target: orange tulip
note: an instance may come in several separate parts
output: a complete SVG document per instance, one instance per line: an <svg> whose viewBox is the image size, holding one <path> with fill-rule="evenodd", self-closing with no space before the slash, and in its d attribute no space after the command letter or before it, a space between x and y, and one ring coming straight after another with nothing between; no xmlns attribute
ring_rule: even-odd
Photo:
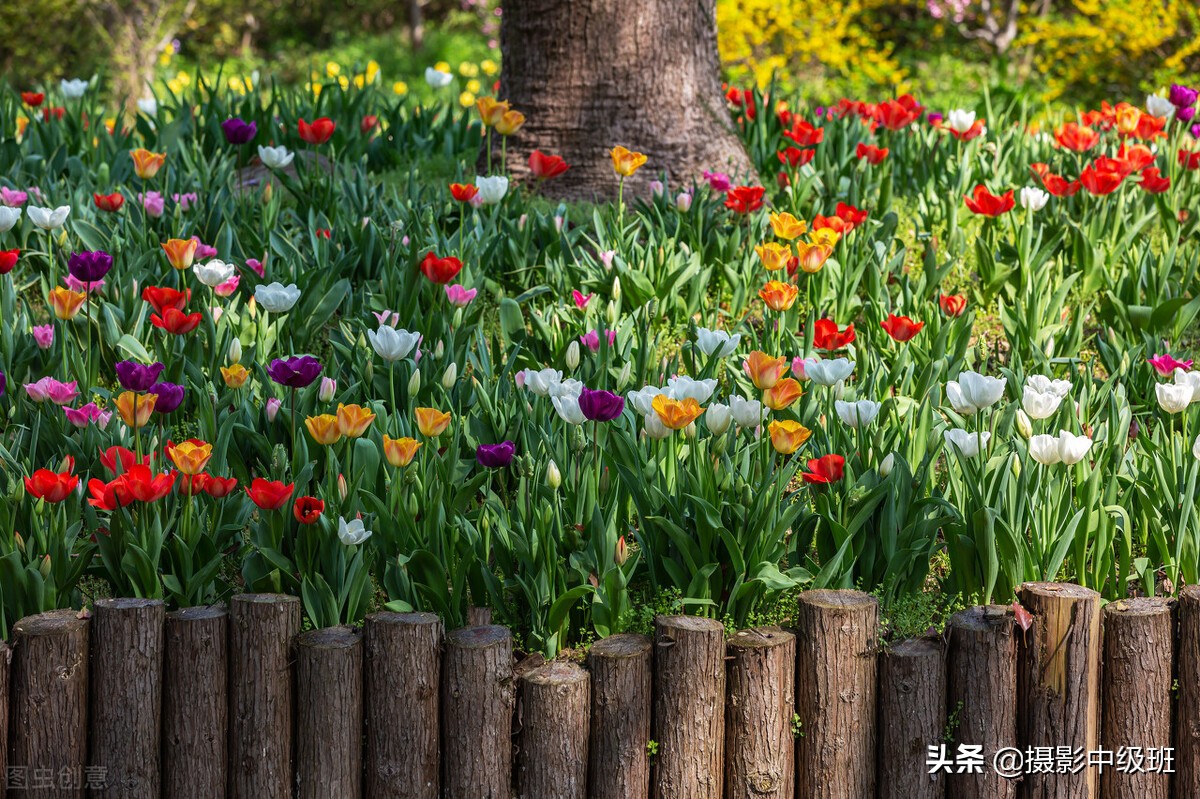
<svg viewBox="0 0 1200 799"><path fill-rule="evenodd" d="M342 431L339 425L339 416L331 414L321 414L321 415L305 418L305 424L310 434L317 443L324 445L332 445L342 438Z"/></svg>
<svg viewBox="0 0 1200 799"><path fill-rule="evenodd" d="M179 444L168 444L167 455L175 465L178 471L186 475L197 475L203 472L212 455L212 445L203 441L195 439L190 439Z"/></svg>
<svg viewBox="0 0 1200 799"><path fill-rule="evenodd" d="M647 155L629 150L623 146L617 145L610 152L615 172L622 177L628 177L632 175L647 162Z"/></svg>
<svg viewBox="0 0 1200 799"><path fill-rule="evenodd" d="M779 454L790 455L799 449L810 437L812 431L794 420L782 420L780 421L772 421L768 426L769 436L773 447Z"/></svg>
<svg viewBox="0 0 1200 799"><path fill-rule="evenodd" d="M756 246L755 251L767 271L775 271L785 268L791 256L791 251L788 246L773 242L769 242Z"/></svg>
<svg viewBox="0 0 1200 799"><path fill-rule="evenodd" d="M521 128L525 121L525 116L519 111L511 110L504 113L495 123L495 128L498 133L503 136L509 136L516 132Z"/></svg>
<svg viewBox="0 0 1200 799"><path fill-rule="evenodd" d="M759 295L770 309L779 312L786 311L794 305L799 293L798 289L794 284L771 280L759 291Z"/></svg>
<svg viewBox="0 0 1200 799"><path fill-rule="evenodd" d="M376 417L373 412L356 404L348 405L339 404L337 411L337 418L338 426L342 434L348 437L356 438L362 436Z"/></svg>
<svg viewBox="0 0 1200 799"><path fill-rule="evenodd" d="M763 397L763 404L773 410L782 410L788 407L801 397L803 391L798 381L793 378L789 377L779 381L773 386L765 391Z"/></svg>
<svg viewBox="0 0 1200 799"><path fill-rule="evenodd" d="M696 420L705 410L694 397L688 397L682 400L673 399L664 394L658 394L652 401L652 407L664 426L672 430L681 430Z"/></svg>
<svg viewBox="0 0 1200 799"><path fill-rule="evenodd" d="M776 237L790 241L795 239L807 232L807 225L805 221L798 219L788 212L770 213L770 222L773 232Z"/></svg>
<svg viewBox="0 0 1200 799"><path fill-rule="evenodd" d="M397 439L392 439L385 434L383 438L383 446L386 459L394 468L403 468L411 463L422 443L410 437L404 437Z"/></svg>
<svg viewBox="0 0 1200 799"><path fill-rule="evenodd" d="M784 357L773 358L760 351L755 350L750 354L743 364L743 368L754 384L760 390L769 389L779 381L789 368L787 361Z"/></svg>
<svg viewBox="0 0 1200 799"><path fill-rule="evenodd" d="M492 97L486 96L479 98L476 102L476 106L481 118L484 127L491 127L496 125L504 115L510 110L510 104L506 101L498 101Z"/></svg>
<svg viewBox="0 0 1200 799"><path fill-rule="evenodd" d="M180 271L188 269L192 266L198 243L197 239L178 239L172 238L161 245L167 256L169 262L173 268Z"/></svg>
<svg viewBox="0 0 1200 799"><path fill-rule="evenodd" d="M140 395L131 391L127 391L119 395L115 403L118 413L126 425L135 429L143 427L148 423L158 398L156 394L148 394Z"/></svg>
<svg viewBox="0 0 1200 799"><path fill-rule="evenodd" d="M135 173L140 179L147 180L154 178L164 164L166 157L166 153L154 153L144 148L139 148L129 152L134 164Z"/></svg>
<svg viewBox="0 0 1200 799"><path fill-rule="evenodd" d="M83 292L76 292L61 286L51 290L48 295L48 300L57 318L61 320L68 320L74 318L79 312L87 298L87 294Z"/></svg>
<svg viewBox="0 0 1200 799"><path fill-rule="evenodd" d="M221 367L221 373L224 381L227 387L236 389L244 385L249 377L250 373L242 364L235 364L229 367Z"/></svg>
<svg viewBox="0 0 1200 799"><path fill-rule="evenodd" d="M443 412L433 408L416 408L415 413L418 429L423 436L430 438L439 436L450 425L451 417L450 412Z"/></svg>
<svg viewBox="0 0 1200 799"><path fill-rule="evenodd" d="M811 274L819 272L832 254L832 247L824 244L799 242L797 246L799 267L805 272Z"/></svg>

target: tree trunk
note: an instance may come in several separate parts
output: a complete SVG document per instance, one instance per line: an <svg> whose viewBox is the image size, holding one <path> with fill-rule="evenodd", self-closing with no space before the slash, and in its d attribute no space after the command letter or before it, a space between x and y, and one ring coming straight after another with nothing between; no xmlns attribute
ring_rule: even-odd
<svg viewBox="0 0 1200 799"><path fill-rule="evenodd" d="M446 638L442 678L442 726L443 782L446 799L507 799L511 796L512 754L511 733L514 703L513 644L511 632L502 626L477 626L451 631Z"/></svg>
<svg viewBox="0 0 1200 799"><path fill-rule="evenodd" d="M12 655L12 651L6 642L0 639L0 799L4 799L8 780L7 764L8 748L9 704L9 677Z"/></svg>
<svg viewBox="0 0 1200 799"><path fill-rule="evenodd" d="M164 675L162 771L163 795L175 799L223 799L226 793L228 755L227 742L228 720L228 635L226 606L222 605L188 608L167 614Z"/></svg>
<svg viewBox="0 0 1200 799"><path fill-rule="evenodd" d="M722 91L716 40L715 0L672 0L631 4L623 0L510 0L504 4L500 38L503 61L500 96L526 115L525 125L508 141L508 165L515 178L527 175L527 158L534 149L563 157L571 169L544 184L556 196L578 199L616 196L619 183L607 151L618 144L646 154L649 162L626 183L626 194L646 194L649 182L664 173L675 186L689 185L707 170L727 172L741 180L752 180L753 168L733 128Z"/></svg>
<svg viewBox="0 0 1200 799"><path fill-rule="evenodd" d="M982 767L975 773L955 773L947 775L947 795L956 799L1015 799L1018 782L996 773L991 764L997 751L1017 746L1017 655L1018 639L1012 610L1006 606L972 607L953 615L949 624L948 712L953 740L947 751L948 756L956 757L959 745L981 746Z"/></svg>
<svg viewBox="0 0 1200 799"><path fill-rule="evenodd" d="M297 698L296 759L296 799L359 799L362 795L363 699L363 650L361 633L355 627L339 626L306 632L296 639L296 694Z"/></svg>
<svg viewBox="0 0 1200 799"><path fill-rule="evenodd" d="M83 796L87 743L89 623L73 610L56 610L20 619L12 628L13 654L11 673L11 735L8 768L17 770L8 774L8 789L23 799L66 799Z"/></svg>
<svg viewBox="0 0 1200 799"><path fill-rule="evenodd" d="M653 799L721 799L724 767L725 703L726 683L724 626L716 620L692 616L661 616L656 619L654 735L658 746L655 760Z"/></svg>
<svg viewBox="0 0 1200 799"><path fill-rule="evenodd" d="M1174 629L1170 601L1160 598L1134 598L1109 604L1104 611L1104 633L1102 743L1104 749L1115 752L1124 747L1139 749L1144 753L1150 749L1160 750L1171 746ZM1160 769L1137 772L1106 766L1101 775L1101 795L1108 799L1169 799L1170 775Z"/></svg>
<svg viewBox="0 0 1200 799"><path fill-rule="evenodd" d="M1179 592L1178 605L1179 627L1177 675L1179 686L1176 713L1176 759L1175 796L1200 796L1200 586L1186 586Z"/></svg>
<svg viewBox="0 0 1200 799"><path fill-rule="evenodd" d="M293 682L291 665L293 640L301 627L301 603L298 597L275 594L241 594L233 597L230 603L229 682L230 721L229 790L230 799L292 799L293 734L294 714L292 695Z"/></svg>
<svg viewBox="0 0 1200 799"><path fill-rule="evenodd" d="M796 702L801 734L796 747L797 799L862 799L875 796L878 600L865 593L847 590L813 590L799 594L796 623L797 639Z"/></svg>
<svg viewBox="0 0 1200 799"><path fill-rule="evenodd" d="M518 795L522 799L586 799L588 754L590 698L589 674L578 665L565 662L550 662L528 673L521 680L521 742L517 773Z"/></svg>
<svg viewBox="0 0 1200 799"><path fill-rule="evenodd" d="M946 782L944 773L930 774L925 761L930 747L942 743L946 722L946 656L941 641L924 638L903 641L884 651L880 657L879 690L878 799L942 799L946 794Z"/></svg>
<svg viewBox="0 0 1200 799"><path fill-rule="evenodd" d="M1098 749L1100 720L1100 597L1095 591L1075 585L1059 583L1025 583L1019 591L1021 603L1034 616L1034 624L1020 646L1019 691L1020 747L1049 747L1053 757L1057 747L1066 747L1084 759L1084 767L1072 774L1073 769L1060 771L1057 762L1051 763L1051 773L1032 773L1033 765L1028 763L1018 794L1025 799L1093 799L1099 794L1096 770L1085 767L1088 753Z"/></svg>
<svg viewBox="0 0 1200 799"><path fill-rule="evenodd" d="M161 721L165 606L162 600L124 598L97 600L93 610L91 637L91 665L90 684L98 689L91 691L90 767L105 772L101 784L88 792L95 799L157 799L161 791L159 769L159 736Z"/></svg>
<svg viewBox="0 0 1200 799"><path fill-rule="evenodd" d="M725 799L791 799L795 792L793 715L795 707L794 688L796 651L794 635L774 626L740 631L728 640L728 653L725 746Z"/></svg>
<svg viewBox="0 0 1200 799"><path fill-rule="evenodd" d="M589 779L591 799L624 799L649 797L650 763L647 748L651 735L652 689L652 645L649 637L633 634L616 634L598 641L590 648L589 663L592 675Z"/></svg>
<svg viewBox="0 0 1200 799"><path fill-rule="evenodd" d="M434 613L380 613L369 615L364 624L366 673L365 677L366 695L365 703L367 746L366 794L369 799L438 799L440 794L439 719L439 691L441 668L442 623Z"/></svg>

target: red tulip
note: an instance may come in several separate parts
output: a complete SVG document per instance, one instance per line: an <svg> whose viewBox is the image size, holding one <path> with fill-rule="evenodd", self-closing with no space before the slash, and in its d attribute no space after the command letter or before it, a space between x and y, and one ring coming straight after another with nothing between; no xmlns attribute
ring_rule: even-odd
<svg viewBox="0 0 1200 799"><path fill-rule="evenodd" d="M316 523L320 518L325 508L325 503L321 500L317 498L309 496L304 496L296 499L293 508L293 512L294 516L299 523L307 525Z"/></svg>
<svg viewBox="0 0 1200 799"><path fill-rule="evenodd" d="M114 446L101 451L100 458L101 463L109 473L114 475L123 474L139 463L136 454L127 448L119 446ZM141 460L141 464L148 466L151 459L147 454Z"/></svg>
<svg viewBox="0 0 1200 799"><path fill-rule="evenodd" d="M761 187L738 186L730 189L725 200L725 207L739 214L747 214L762 208L765 189Z"/></svg>
<svg viewBox="0 0 1200 799"><path fill-rule="evenodd" d="M1141 172L1141 181L1137 184L1148 193L1157 194L1166 192L1170 186L1170 178L1161 176L1159 168L1154 167L1148 167Z"/></svg>
<svg viewBox="0 0 1200 799"><path fill-rule="evenodd" d="M846 231L847 233L864 223L870 214L867 210L861 210L845 203L839 202L836 207L835 215L846 223Z"/></svg>
<svg viewBox="0 0 1200 799"><path fill-rule="evenodd" d="M298 129L300 138L307 143L314 145L325 144L332 136L336 126L334 122L327 117L321 117L310 124L301 118L298 122Z"/></svg>
<svg viewBox="0 0 1200 799"><path fill-rule="evenodd" d="M99 510L112 511L119 507L127 506L135 500L132 493L125 489L125 484L122 476L106 483L99 479L93 478L88 481L89 498L88 503Z"/></svg>
<svg viewBox="0 0 1200 799"><path fill-rule="evenodd" d="M264 510L276 510L282 507L290 497L295 484L287 484L277 481L269 481L262 478L254 478L251 486L246 489L247 493L256 506Z"/></svg>
<svg viewBox="0 0 1200 799"><path fill-rule="evenodd" d="M332 236L332 230L328 228L317 228L315 231L316 236L319 238L323 238L327 240L331 240Z"/></svg>
<svg viewBox="0 0 1200 799"><path fill-rule="evenodd" d="M369 114L363 116L360 125L360 130L364 135L370 132L379 125L379 121L376 115Z"/></svg>
<svg viewBox="0 0 1200 799"><path fill-rule="evenodd" d="M1083 126L1073 122L1068 122L1054 132L1054 136L1059 145L1074 152L1080 153L1085 152L1093 147L1099 142L1100 134L1089 127Z"/></svg>
<svg viewBox="0 0 1200 799"><path fill-rule="evenodd" d="M552 178L562 174L569 169L569 165L559 156L545 154L535 149L529 157L529 171L538 181Z"/></svg>
<svg viewBox="0 0 1200 799"><path fill-rule="evenodd" d="M942 311L946 316L953 317L958 317L962 315L965 310L967 303L967 298L962 295L948 295L942 294L939 298L939 304Z"/></svg>
<svg viewBox="0 0 1200 799"><path fill-rule="evenodd" d="M191 475L185 474L177 471L172 473L177 482L177 490L180 495L187 496L194 496L201 493L204 493L209 479L209 475L202 473Z"/></svg>
<svg viewBox="0 0 1200 799"><path fill-rule="evenodd" d="M824 132L823 128L817 128L806 121L798 119L793 122L790 129L783 131L783 136L801 147L812 147L822 142Z"/></svg>
<svg viewBox="0 0 1200 799"><path fill-rule="evenodd" d="M876 109L875 117L878 122L890 131L898 131L908 126L920 116L920 106L915 104L910 95L905 95L905 97L887 101L880 104Z"/></svg>
<svg viewBox="0 0 1200 799"><path fill-rule="evenodd" d="M211 497L219 499L228 496L237 486L237 482L235 478L223 478L210 475L209 479L204 487L204 491Z"/></svg>
<svg viewBox="0 0 1200 799"><path fill-rule="evenodd" d="M1200 151L1192 151L1180 149L1177 156L1179 164L1187 170L1192 171L1200 169Z"/></svg>
<svg viewBox="0 0 1200 799"><path fill-rule="evenodd" d="M1015 205L1014 194L1011 190L1001 196L993 195L982 183L975 187L973 195L965 197L967 207L974 213L991 217L997 217L1012 210Z"/></svg>
<svg viewBox="0 0 1200 799"><path fill-rule="evenodd" d="M190 289L182 291L167 287L147 286L142 293L142 299L150 304L158 314L163 314L166 309L175 309L182 312L190 300Z"/></svg>
<svg viewBox="0 0 1200 799"><path fill-rule="evenodd" d="M65 113L65 107L47 107L42 109L42 113L43 121L49 122L52 119L57 120L61 120Z"/></svg>
<svg viewBox="0 0 1200 799"><path fill-rule="evenodd" d="M1061 176L1050 173L1048 165L1041 163L1031 164L1031 171L1041 182L1046 190L1054 196L1061 197L1072 196L1080 190L1081 184L1077 181L1068 181Z"/></svg>
<svg viewBox="0 0 1200 799"><path fill-rule="evenodd" d="M79 483L79 477L70 473L70 469L61 473L57 473L47 469L37 469L30 478L25 478L25 486L28 493L34 497L50 503L62 502L69 497Z"/></svg>
<svg viewBox="0 0 1200 799"><path fill-rule="evenodd" d="M0 250L0 275L8 274L13 270L18 260L20 252L20 248L9 250Z"/></svg>
<svg viewBox="0 0 1200 799"><path fill-rule="evenodd" d="M844 331L839 331L837 323L830 319L825 318L815 320L813 344L815 348L827 351L832 351L844 348L855 340L856 336L853 323L848 324Z"/></svg>
<svg viewBox="0 0 1200 799"><path fill-rule="evenodd" d="M94 203L97 209L107 212L118 212L124 204L125 198L120 192L115 192L107 195L97 193L93 193Z"/></svg>
<svg viewBox="0 0 1200 799"><path fill-rule="evenodd" d="M809 471L802 474L803 481L808 484L829 484L842 480L844 471L844 457L835 453L818 458L808 460L807 466Z"/></svg>
<svg viewBox="0 0 1200 799"><path fill-rule="evenodd" d="M34 92L21 92L20 95L23 102L30 107L39 107L44 101L45 97L44 93Z"/></svg>
<svg viewBox="0 0 1200 799"><path fill-rule="evenodd" d="M795 147L790 146L783 150L777 153L778 160L783 164L793 169L803 166L811 162L815 154L815 150L809 149L802 150Z"/></svg>
<svg viewBox="0 0 1200 799"><path fill-rule="evenodd" d="M428 252L420 264L420 268L424 275L431 281L438 284L446 284L453 280L463 267L462 263L458 258L451 256L440 258L433 252Z"/></svg>
<svg viewBox="0 0 1200 799"><path fill-rule="evenodd" d="M909 317L889 314L888 318L880 323L883 328L893 340L903 343L910 340L917 335L924 326L924 322L915 321Z"/></svg>
<svg viewBox="0 0 1200 799"><path fill-rule="evenodd" d="M156 314L151 314L151 322L154 326L164 330L174 335L184 335L191 332L197 328L204 317L198 312L187 314L175 308L167 308L162 315Z"/></svg>
<svg viewBox="0 0 1200 799"><path fill-rule="evenodd" d="M880 148L876 146L859 142L856 148L856 157L861 160L865 160L872 165L877 165L883 162L887 157L889 153L888 148Z"/></svg>
<svg viewBox="0 0 1200 799"><path fill-rule="evenodd" d="M479 188L474 184L469 184L451 183L449 187L453 199L459 202L466 203L471 201L479 192Z"/></svg>
<svg viewBox="0 0 1200 799"><path fill-rule="evenodd" d="M166 496L174 486L175 478L173 474L165 473L156 475L152 473L149 466L139 464L133 466L126 472L112 482L121 484L117 489L118 493L126 493L134 500L146 503L154 502Z"/></svg>
<svg viewBox="0 0 1200 799"><path fill-rule="evenodd" d="M1120 173L1111 169L1099 169L1098 165L1094 164L1084 168L1080 175L1080 184L1090 193L1097 196L1103 196L1113 193L1121 184L1124 178Z"/></svg>

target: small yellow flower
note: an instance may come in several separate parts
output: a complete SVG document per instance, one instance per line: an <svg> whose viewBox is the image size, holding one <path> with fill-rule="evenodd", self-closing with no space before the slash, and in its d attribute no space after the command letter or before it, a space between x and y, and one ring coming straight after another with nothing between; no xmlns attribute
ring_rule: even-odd
<svg viewBox="0 0 1200 799"><path fill-rule="evenodd" d="M140 395L131 391L127 391L119 395L115 403L118 413L126 425L135 429L143 427L148 423L158 398L156 394L148 394Z"/></svg>
<svg viewBox="0 0 1200 799"><path fill-rule="evenodd" d="M486 59L480 62L480 67L484 74L490 76L497 74L499 67L497 63L490 59Z"/></svg>
<svg viewBox="0 0 1200 799"><path fill-rule="evenodd" d="M224 381L227 387L235 389L242 387L248 379L250 374L248 370L241 364L234 364L229 367L221 367L221 373Z"/></svg>
<svg viewBox="0 0 1200 799"><path fill-rule="evenodd" d="M476 100L476 96L469 92L464 91L459 96L459 103L461 107L468 108L475 104Z"/></svg>
<svg viewBox="0 0 1200 799"><path fill-rule="evenodd" d="M407 83L403 81L395 81L392 85L392 89L393 93L399 96L407 95L409 89Z"/></svg>
<svg viewBox="0 0 1200 799"><path fill-rule="evenodd" d="M623 146L618 145L610 151L614 169L619 176L626 177L631 176L642 166L647 162L647 156L641 153L629 150Z"/></svg>
<svg viewBox="0 0 1200 799"><path fill-rule="evenodd" d="M321 414L321 415L305 418L305 424L310 434L317 443L324 445L330 445L337 442L342 436L338 416L331 414Z"/></svg>
<svg viewBox="0 0 1200 799"><path fill-rule="evenodd" d="M87 298L87 294L83 292L76 292L61 286L51 290L48 295L48 301L58 319L63 320L73 319L79 313Z"/></svg>
<svg viewBox="0 0 1200 799"><path fill-rule="evenodd" d="M403 468L411 463L422 443L410 437L404 437L397 439L392 439L385 434L383 438L384 455L389 463L396 468Z"/></svg>
<svg viewBox="0 0 1200 799"><path fill-rule="evenodd" d="M770 223L775 236L790 241L795 239L807 232L807 223L786 212L770 213Z"/></svg>
<svg viewBox="0 0 1200 799"><path fill-rule="evenodd" d="M340 74L341 70L340 65L332 61L326 62L325 69L326 75L331 78L336 77Z"/></svg>
<svg viewBox="0 0 1200 799"><path fill-rule="evenodd" d="M467 81L466 87L466 91L477 94L482 90L482 86L479 80L474 79Z"/></svg>
<svg viewBox="0 0 1200 799"><path fill-rule="evenodd" d="M436 71L448 73L451 72L451 68L448 62L444 61L439 61L433 66Z"/></svg>
<svg viewBox="0 0 1200 799"><path fill-rule="evenodd" d="M339 404L337 411L337 419L339 428L342 434L354 438L362 436L377 416L368 409L356 404L348 405Z"/></svg>
<svg viewBox="0 0 1200 799"><path fill-rule="evenodd" d="M438 437L449 426L451 419L451 413L440 411L434 408L420 407L415 410L415 414L418 428L421 434L428 438Z"/></svg>

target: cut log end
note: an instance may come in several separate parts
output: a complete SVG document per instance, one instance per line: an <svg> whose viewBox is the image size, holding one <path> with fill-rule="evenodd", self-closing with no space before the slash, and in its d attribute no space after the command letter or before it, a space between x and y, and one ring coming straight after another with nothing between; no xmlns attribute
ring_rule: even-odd
<svg viewBox="0 0 1200 799"><path fill-rule="evenodd" d="M447 642L454 647L461 649L486 649L512 638L511 633L508 628L497 625L468 626L447 633Z"/></svg>

